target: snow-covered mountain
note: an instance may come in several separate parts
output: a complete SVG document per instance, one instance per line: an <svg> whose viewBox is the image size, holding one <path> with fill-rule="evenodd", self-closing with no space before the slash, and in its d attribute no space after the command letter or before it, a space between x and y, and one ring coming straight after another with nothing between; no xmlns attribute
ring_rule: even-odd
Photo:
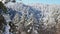
<svg viewBox="0 0 60 34"><path fill-rule="evenodd" d="M42 14L42 11L36 9L30 6L20 3L7 3L6 5L9 9L8 8L9 13L8 11L9 15L10 13L11 19L14 18L14 17L18 12L19 16L22 15L23 12L26 12L29 18L29 15L31 15L31 13L34 14L35 18L38 18L36 19L41 18Z"/></svg>
<svg viewBox="0 0 60 34"><path fill-rule="evenodd" d="M34 27L36 27L36 28L34 28L36 30L37 29L37 30L43 29L43 30L48 30L49 31L51 29L51 31L54 31L54 29L51 29L51 28L54 28L55 26L58 26L58 27L55 28L59 28L59 25L58 24L60 24L59 22L60 22L60 5L48 5L48 4L32 4L32 5L26 5L22 3L11 3L10 1L9 3L5 4L5 6L8 8L8 12L10 14L10 17L14 24L15 23L15 25L17 25L18 26L18 29L21 26L21 23L24 23L25 26L27 26L27 27L29 26L30 28L29 30ZM31 24L33 27L30 27L30 25L29 24ZM24 20L24 19L26 19ZM28 32L30 32L28 31ZM34 25L33 25L34 24ZM28 25L28 26L27 26ZM36 26L37 26L37 27Z"/></svg>
<svg viewBox="0 0 60 34"><path fill-rule="evenodd" d="M33 22L35 20L35 24L36 26L34 26L35 28L34 29L38 29L39 30L39 24L41 24L39 22L41 20L42 16L43 16L42 11L38 10L34 8L32 6L26 5L22 3L11 3L11 2L8 3L7 4L5 4L8 9L8 13L9 13L11 20L13 21L13 23L15 23L16 26L18 26L18 29L20 27L20 29L24 26L20 27L21 26L21 22L23 22L25 27L29 26L31 23L34 24ZM28 31L29 29L26 28ZM30 28L30 27L27 27ZM33 25L31 27L32 27ZM36 27L36 26L38 26ZM24 20L25 19L25 20ZM30 19L31 19L31 20ZM25 23L24 22L25 22Z"/></svg>

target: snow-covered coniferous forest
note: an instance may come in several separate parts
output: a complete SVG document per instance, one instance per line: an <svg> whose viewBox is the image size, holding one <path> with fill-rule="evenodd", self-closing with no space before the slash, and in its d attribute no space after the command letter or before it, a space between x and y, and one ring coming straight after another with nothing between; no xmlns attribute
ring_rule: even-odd
<svg viewBox="0 0 60 34"><path fill-rule="evenodd" d="M15 0L10 0L12 1L8 0L9 1L2 1L7 10L7 11L5 14L1 7L0 5L0 34L60 34L60 5L56 5L54 4L55 5L50 4L52 5L48 4L42 4L38 3L30 5L26 5L22 3L15 2Z"/></svg>

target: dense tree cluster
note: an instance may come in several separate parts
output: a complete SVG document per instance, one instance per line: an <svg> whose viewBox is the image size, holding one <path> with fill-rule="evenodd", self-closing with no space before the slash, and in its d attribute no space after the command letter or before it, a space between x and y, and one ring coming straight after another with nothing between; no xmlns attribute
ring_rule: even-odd
<svg viewBox="0 0 60 34"><path fill-rule="evenodd" d="M5 11L7 11L6 7L8 8L8 12L10 17L12 17L11 22L9 22L10 30L9 31L10 31L10 33L12 33L12 34L59 34L60 31L60 5L48 5L48 4L46 5L45 4L34 4L29 6L28 5L25 5L21 3L13 3L9 5L9 3L5 4L5 6L4 6L4 4L0 3L1 4L0 9L2 9L4 11L4 13L7 13ZM4 19L3 16L1 14L0 21L1 23L0 24L2 24L2 22L6 21ZM11 0L13 2L15 2L15 0L14 1ZM1 26L4 26L4 25L1 25ZM7 6L5 7L5 6ZM1 21L1 20L3 20ZM2 27L2 28L4 28ZM10 1L9 1L10 2ZM3 18L3 19L2 18ZM5 24L5 23L4 24ZM1 28L1 27L0 27Z"/></svg>

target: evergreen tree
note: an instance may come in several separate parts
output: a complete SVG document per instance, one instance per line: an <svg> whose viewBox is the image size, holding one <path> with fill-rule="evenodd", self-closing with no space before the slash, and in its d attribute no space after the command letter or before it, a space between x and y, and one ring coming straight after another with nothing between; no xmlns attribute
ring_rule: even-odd
<svg viewBox="0 0 60 34"><path fill-rule="evenodd" d="M0 32L2 31L3 34L4 30L4 25L6 25L6 21L4 17L1 13L7 13L7 9L1 1L0 4L0 29L1 31ZM0 33L0 34L1 34L2 33Z"/></svg>
<svg viewBox="0 0 60 34"><path fill-rule="evenodd" d="M7 9L1 1L0 2L0 9L2 9L3 13L6 13L7 11Z"/></svg>

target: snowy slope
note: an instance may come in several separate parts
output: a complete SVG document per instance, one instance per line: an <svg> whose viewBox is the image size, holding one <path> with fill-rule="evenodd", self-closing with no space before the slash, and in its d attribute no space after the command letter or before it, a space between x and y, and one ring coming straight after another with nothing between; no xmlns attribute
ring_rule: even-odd
<svg viewBox="0 0 60 34"><path fill-rule="evenodd" d="M12 16L12 19L17 12L19 15L22 15L22 12L26 12L27 10L29 16L32 12L34 14L36 18L40 18L42 15L41 16L41 11L40 10L36 10L36 9L30 6L20 3L9 3L5 5L9 8L8 10L10 15ZM12 14L13 15L11 15L11 14Z"/></svg>
<svg viewBox="0 0 60 34"><path fill-rule="evenodd" d="M9 12L8 13L10 14L10 17L12 19L13 22L18 23L16 24L18 26L19 23L20 23L20 20L24 20L19 18L21 18L21 16L25 15L26 14L26 18L27 18L27 20L31 18L31 14L33 14L33 17L31 21L27 22L29 23L34 20L36 20L34 21L34 26L37 26L37 28L36 29L40 28L44 30L47 29L47 30L49 29L50 30L51 29L51 32L53 29L50 28L52 28L60 22L60 18L59 17L60 17L60 5L48 5L48 4L34 4L34 5L26 5L22 3L11 3L10 1L9 3L6 4L6 6L7 7ZM23 18L23 17L22 17ZM33 23L33 22L32 22ZM41 26L42 25L42 26ZM42 27L42 28L41 27Z"/></svg>

